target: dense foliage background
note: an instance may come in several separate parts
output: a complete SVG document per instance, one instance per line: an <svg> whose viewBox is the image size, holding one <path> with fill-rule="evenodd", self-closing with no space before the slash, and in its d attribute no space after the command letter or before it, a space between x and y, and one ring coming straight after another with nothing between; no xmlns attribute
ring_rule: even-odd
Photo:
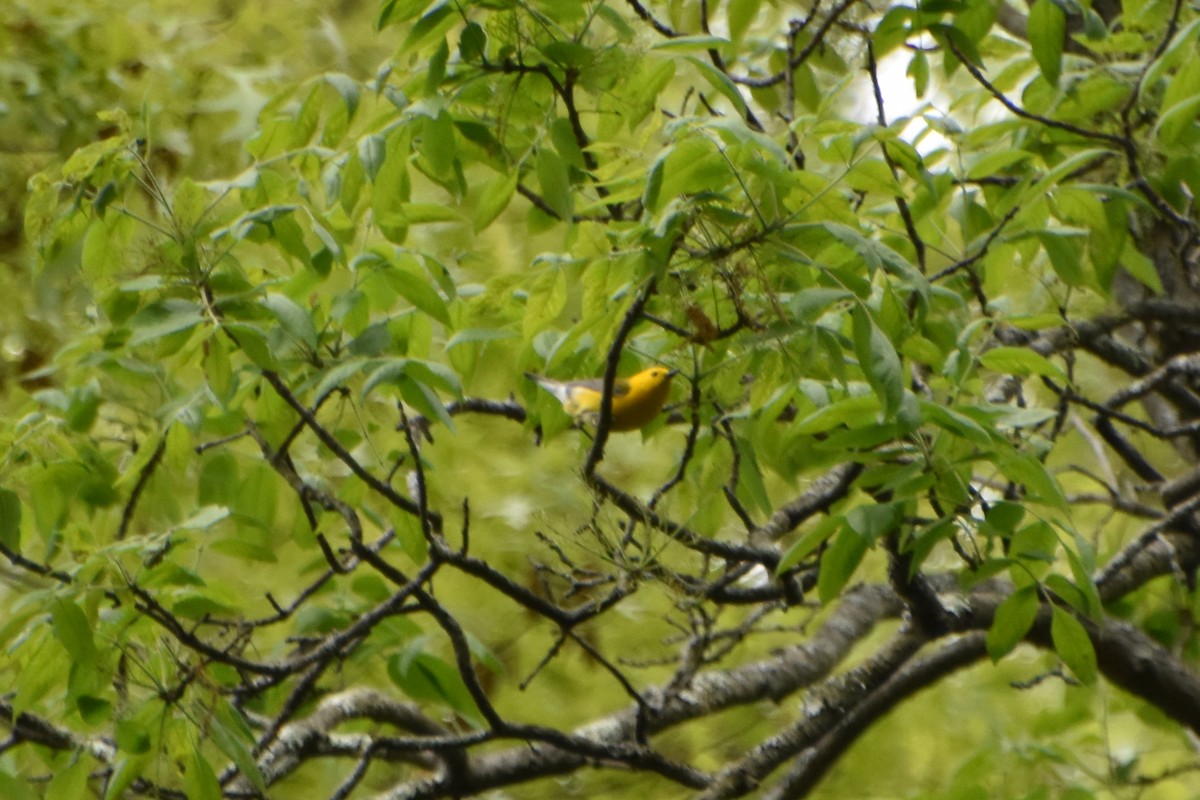
<svg viewBox="0 0 1200 800"><path fill-rule="evenodd" d="M859 2L575 2L191 3L94 1L0 6L2 281L0 546L3 555L0 792L4 797L624 797L636 792L688 797L1183 798L1199 792L1200 682L1194 672L1200 428L1200 244L1193 198L1200 189L1200 18L1181 2L931 0L912 8ZM613 379L657 363L680 369L667 413L640 434L577 426L521 373Z"/></svg>

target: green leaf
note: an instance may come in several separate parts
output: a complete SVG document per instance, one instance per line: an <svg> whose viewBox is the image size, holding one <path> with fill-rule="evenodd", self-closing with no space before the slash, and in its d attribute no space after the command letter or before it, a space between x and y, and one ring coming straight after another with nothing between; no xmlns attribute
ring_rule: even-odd
<svg viewBox="0 0 1200 800"><path fill-rule="evenodd" d="M737 87L726 74L711 64L692 56L686 56L685 59L693 65L707 82L730 102L738 113L740 117L745 118L748 111L746 103Z"/></svg>
<svg viewBox="0 0 1200 800"><path fill-rule="evenodd" d="M1095 682L1098 676L1097 657L1091 640L1084 627L1071 612L1058 606L1052 608L1051 634L1054 647L1059 656L1081 682L1088 685Z"/></svg>
<svg viewBox="0 0 1200 800"><path fill-rule="evenodd" d="M991 349L981 355L979 359L981 365L996 372L1025 377L1032 375L1039 375L1052 378L1066 384L1068 379L1064 371L1043 356L1027 348L1003 346Z"/></svg>
<svg viewBox="0 0 1200 800"><path fill-rule="evenodd" d="M977 180L995 176L1013 165L1029 160L1033 154L1027 151L1012 149L1003 149L996 152L987 153L973 164L967 172L968 179Z"/></svg>
<svg viewBox="0 0 1200 800"><path fill-rule="evenodd" d="M928 90L930 75L929 59L923 50L917 50L910 61L905 74L912 79L916 98L923 98Z"/></svg>
<svg viewBox="0 0 1200 800"><path fill-rule="evenodd" d="M374 363L365 359L359 358L349 360L333 366L325 372L313 393L318 398L323 398L333 389L343 386L349 379Z"/></svg>
<svg viewBox="0 0 1200 800"><path fill-rule="evenodd" d="M413 25L400 48L401 53L419 49L429 42L437 38L454 23L456 15L453 4L446 2L438 2ZM381 13L380 27L387 22Z"/></svg>
<svg viewBox="0 0 1200 800"><path fill-rule="evenodd" d="M910 262L899 253L885 244L869 238L854 228L841 223L824 222L818 223L796 225L797 228L818 228L831 235L837 240L853 250L864 260L871 274L882 268L889 273L905 279L911 286L923 295L929 292L928 281Z"/></svg>
<svg viewBox="0 0 1200 800"><path fill-rule="evenodd" d="M323 75L323 80L331 86L340 96L345 106L348 118L353 119L359 105L361 97L361 84L346 74L330 72Z"/></svg>
<svg viewBox="0 0 1200 800"><path fill-rule="evenodd" d="M676 51L703 51L732 44L730 40L723 37L711 35L690 35L688 36L678 36L661 41L651 46L651 50Z"/></svg>
<svg viewBox="0 0 1200 800"><path fill-rule="evenodd" d="M532 340L534 336L542 331L546 325L557 319L565 307L567 300L567 282L564 268L551 267L535 280L529 292L522 329L524 340Z"/></svg>
<svg viewBox="0 0 1200 800"><path fill-rule="evenodd" d="M454 209L446 205L431 203L402 203L397 208L386 220L381 220L381 224L407 226L431 223L454 222L461 222L462 218Z"/></svg>
<svg viewBox="0 0 1200 800"><path fill-rule="evenodd" d="M862 505L852 508L845 516L846 525L860 535L869 543L873 544L896 528L903 518L903 503L879 503L878 504Z"/></svg>
<svg viewBox="0 0 1200 800"><path fill-rule="evenodd" d="M232 322L226 322L222 326L237 342L242 352L259 368L273 370L278 369L278 363L273 352L267 342L265 332L255 325Z"/></svg>
<svg viewBox="0 0 1200 800"><path fill-rule="evenodd" d="M627 127L631 132L654 110L660 94L675 75L675 60L670 58L648 59L627 88L627 102L622 110Z"/></svg>
<svg viewBox="0 0 1200 800"><path fill-rule="evenodd" d="M794 295L789 304L790 315L796 319L813 322L832 308L839 305L845 301L852 299L854 295L845 289L828 287L815 287L802 290Z"/></svg>
<svg viewBox="0 0 1200 800"><path fill-rule="evenodd" d="M485 342L506 339L516 338L517 334L510 331L482 328L469 328L458 331L447 342L444 348L448 351L462 344Z"/></svg>
<svg viewBox="0 0 1200 800"><path fill-rule="evenodd" d="M478 200L473 218L473 229L476 233L488 227L508 206L516 189L518 181L518 173L515 169L505 173L501 173L494 176L484 185Z"/></svg>
<svg viewBox="0 0 1200 800"><path fill-rule="evenodd" d="M194 530L201 531L206 530L230 517L230 511L227 507L220 505L204 505L189 517L175 526L179 530Z"/></svg>
<svg viewBox="0 0 1200 800"><path fill-rule="evenodd" d="M149 759L146 755L129 756L121 755L117 759L104 791L103 800L114 800L126 796L125 792L135 781L141 777Z"/></svg>
<svg viewBox="0 0 1200 800"><path fill-rule="evenodd" d="M757 16L763 0L729 0L727 17L731 38L736 42L740 42Z"/></svg>
<svg viewBox="0 0 1200 800"><path fill-rule="evenodd" d="M220 784L213 769L204 756L200 748L192 748L189 753L183 778L183 784L186 796L191 800L222 800L223 794Z"/></svg>
<svg viewBox="0 0 1200 800"><path fill-rule="evenodd" d="M310 351L316 350L318 340L318 334L310 313L294 301L284 295L269 292L263 299L263 305L273 314L283 330L293 340L302 344Z"/></svg>
<svg viewBox="0 0 1200 800"><path fill-rule="evenodd" d="M458 150L454 132L455 128L451 116L443 110L435 116L425 118L421 127L421 135L417 145L418 152L426 159L434 177L446 181L451 179Z"/></svg>
<svg viewBox="0 0 1200 800"><path fill-rule="evenodd" d="M63 768L54 771L51 779L45 789L44 800L78 800L89 796L88 786L89 768L94 762L87 758L79 757L70 762Z"/></svg>
<svg viewBox="0 0 1200 800"><path fill-rule="evenodd" d="M575 41L569 40L556 40L547 43L540 48L546 56L559 65L572 68L584 68L594 60L595 55L592 49Z"/></svg>
<svg viewBox="0 0 1200 800"><path fill-rule="evenodd" d="M875 394L862 394L841 399L821 408L792 425L793 432L806 434L825 432L842 425L848 425L852 427L860 427L874 421L880 409L880 400Z"/></svg>
<svg viewBox="0 0 1200 800"><path fill-rule="evenodd" d="M754 449L746 439L738 437L738 449L743 455L738 474L737 491L738 497L760 513L765 516L772 512L773 508L760 466L754 454Z"/></svg>
<svg viewBox="0 0 1200 800"><path fill-rule="evenodd" d="M203 359L206 381L216 397L223 402L228 400L234 385L232 367L229 357L230 344L226 337L218 334L206 338L206 348Z"/></svg>
<svg viewBox="0 0 1200 800"><path fill-rule="evenodd" d="M388 25L409 20L421 13L430 4L425 0L385 0L381 5L380 12L376 22L377 28L381 30Z"/></svg>
<svg viewBox="0 0 1200 800"><path fill-rule="evenodd" d="M0 796L12 800L35 800L43 795L37 793L29 782L14 777L3 767L0 771ZM86 776L84 786L86 785Z"/></svg>
<svg viewBox="0 0 1200 800"><path fill-rule="evenodd" d="M535 160L535 166L541 189L541 195L543 200L559 220L570 222L573 218L574 199L565 162L552 148L543 147L538 150Z"/></svg>
<svg viewBox="0 0 1200 800"><path fill-rule="evenodd" d="M83 239L80 257L80 263L85 275L92 279L97 279L113 273L120 264L120 254L122 249L114 239L108 222L98 219L90 224Z"/></svg>
<svg viewBox="0 0 1200 800"><path fill-rule="evenodd" d="M171 605L171 613L189 619L197 620L212 615L232 614L237 612L237 608L200 593L190 593L179 596ZM244 548L236 555L245 556L248 552L248 548Z"/></svg>
<svg viewBox="0 0 1200 800"><path fill-rule="evenodd" d="M936 545L945 540L950 540L954 538L959 529L954 518L943 518L930 525L913 527L912 538L905 542L904 551L912 555L908 577L910 580L915 577Z"/></svg>
<svg viewBox="0 0 1200 800"><path fill-rule="evenodd" d="M1091 543L1073 531L1076 547L1064 546L1063 550L1066 555L1071 571L1074 585L1084 597L1086 604L1081 610L1090 616L1097 618L1103 613L1103 607L1098 590L1092 577L1095 573L1095 553Z"/></svg>
<svg viewBox="0 0 1200 800"><path fill-rule="evenodd" d="M96 651L91 624L82 609L74 602L65 598L56 598L51 604L50 611L53 631L56 639L60 642L70 655L73 663L85 666L81 668L95 669Z"/></svg>
<svg viewBox="0 0 1200 800"><path fill-rule="evenodd" d="M1055 563L1055 552L1058 546L1058 540L1049 524L1043 521L1038 520L1017 530L1012 536L1009 552L1010 557L1026 562L1014 571L1014 581L1019 582L1023 577L1024 571L1033 570L1039 576L1045 573L1045 566Z"/></svg>
<svg viewBox="0 0 1200 800"><path fill-rule="evenodd" d="M1192 95L1170 107L1160 116L1154 130L1155 135L1163 144L1170 145L1179 143L1187 132L1191 130L1196 119L1200 112L1200 95Z"/></svg>
<svg viewBox="0 0 1200 800"><path fill-rule="evenodd" d="M577 139L571 122L565 117L559 117L550 125L550 135L556 151L569 169L586 169L586 161Z"/></svg>
<svg viewBox="0 0 1200 800"><path fill-rule="evenodd" d="M364 400L377 388L384 385L396 386L402 398L426 418L438 420L454 431L454 424L443 403L432 388L438 387L456 396L461 396L461 386L456 375L444 365L405 358L384 361L368 377L359 396Z"/></svg>
<svg viewBox="0 0 1200 800"><path fill-rule="evenodd" d="M1046 81L1053 86L1057 85L1060 74L1062 53L1066 34L1066 14L1053 0L1035 0L1030 9L1027 26L1027 34L1036 60Z"/></svg>
<svg viewBox="0 0 1200 800"><path fill-rule="evenodd" d="M865 158L859 160L844 174L843 179L846 185L857 192L865 194L871 192L895 196L902 194L903 190L893 175L889 166L881 159Z"/></svg>
<svg viewBox="0 0 1200 800"><path fill-rule="evenodd" d="M460 36L459 45L459 53L464 61L473 62L481 59L486 50L487 36L482 26L477 22L470 22L464 28Z"/></svg>
<svg viewBox="0 0 1200 800"><path fill-rule="evenodd" d="M1037 586L1031 585L1017 590L1002 602L997 609L992 624L987 633L986 644L988 654L992 661L996 662L1012 651L1030 630L1036 618L1040 605Z"/></svg>
<svg viewBox="0 0 1200 800"><path fill-rule="evenodd" d="M595 7L598 17L610 25L617 34L622 43L628 43L634 38L637 32L629 24L618 10L607 4L603 4Z"/></svg>
<svg viewBox="0 0 1200 800"><path fill-rule="evenodd" d="M786 552L780 560L775 571L777 576L782 574L792 567L799 563L820 546L842 527L844 521L836 516L823 516L819 523L803 534Z"/></svg>
<svg viewBox="0 0 1200 800"><path fill-rule="evenodd" d="M379 387L388 384L397 385L401 379L407 377L407 373L409 358L399 358L380 362L367 362L373 366L378 364L364 383L360 393L360 399L364 400Z"/></svg>
<svg viewBox="0 0 1200 800"><path fill-rule="evenodd" d="M1057 573L1053 573L1046 576L1044 586L1058 598L1066 602L1082 614L1088 614L1090 610L1090 602L1086 592L1082 591L1079 587L1063 575Z"/></svg>
<svg viewBox="0 0 1200 800"><path fill-rule="evenodd" d="M150 305L140 311L129 320L131 335L128 342L131 347L156 341L164 337L193 328L204 321L203 311L198 304L180 299L166 299Z"/></svg>
<svg viewBox="0 0 1200 800"><path fill-rule="evenodd" d="M1015 530L1025 514L1025 508L1021 504L1009 501L998 501L989 507L985 515L985 524L995 531L1002 534L1008 534Z"/></svg>
<svg viewBox="0 0 1200 800"><path fill-rule="evenodd" d="M822 554L818 582L818 594L822 604L827 604L837 597L854 573L869 547L869 542L862 536L847 525L837 535L828 549Z"/></svg>
<svg viewBox="0 0 1200 800"><path fill-rule="evenodd" d="M904 397L903 369L895 348L864 307L856 305L852 313L853 329L856 354L867 380L882 404L885 419L891 419L900 408Z"/></svg>
<svg viewBox="0 0 1200 800"><path fill-rule="evenodd" d="M354 338L347 346L348 351L353 355L358 356L371 357L380 355L390 348L392 341L392 334L388 320L382 320L365 328L360 335Z"/></svg>
<svg viewBox="0 0 1200 800"><path fill-rule="evenodd" d="M443 660L424 651L425 641L419 638L403 652L395 654L388 660L387 671L394 684L415 700L440 702L448 706L477 725L482 724L482 718L462 678L457 671Z"/></svg>
<svg viewBox="0 0 1200 800"><path fill-rule="evenodd" d="M1073 173L1091 164L1104 156L1110 155L1110 151L1100 148L1092 148L1075 154L1061 161L1048 171L1031 186L1021 194L1025 198L1041 198L1048 192L1057 187L1064 177ZM1050 0L1040 0L1045 3Z"/></svg>
<svg viewBox="0 0 1200 800"><path fill-rule="evenodd" d="M1044 249L1056 274L1069 286L1076 287L1084 285L1085 275L1082 264L1085 231L1079 231L1078 234L1068 235L1048 231L1038 232L1038 238Z"/></svg>
<svg viewBox="0 0 1200 800"><path fill-rule="evenodd" d="M241 718L240 713L225 701L218 701L217 706L217 713L211 721L210 729L214 742L221 751L232 760L242 774L258 792L265 796L267 792L263 776L252 753L254 741L251 731Z"/></svg>
<svg viewBox="0 0 1200 800"><path fill-rule="evenodd" d="M998 465L1005 476L1015 483L1023 485L1031 498L1055 507L1064 512L1068 511L1069 505L1060 487L1041 462L1034 458L1018 454L1013 454L999 460Z"/></svg>
<svg viewBox="0 0 1200 800"><path fill-rule="evenodd" d="M462 389L460 381L456 373L444 365L436 362L413 359L406 359L406 373L421 383L439 388L457 397L461 397Z"/></svg>
<svg viewBox="0 0 1200 800"><path fill-rule="evenodd" d="M114 740L119 749L123 752L134 754L148 753L156 744L156 737L151 735L161 718L152 704L144 704L129 716L123 716L116 721L114 728Z"/></svg>
<svg viewBox="0 0 1200 800"><path fill-rule="evenodd" d="M655 214L660 210L660 200L662 196L662 188L667 160L673 148L669 147L662 151L647 171L644 189L642 195L642 205Z"/></svg>
<svg viewBox="0 0 1200 800"><path fill-rule="evenodd" d="M387 159L387 141L385 136L378 134L371 134L359 140L357 152L365 174L373 182ZM398 161L396 168L398 172L403 170L403 163Z"/></svg>
<svg viewBox="0 0 1200 800"><path fill-rule="evenodd" d="M81 718L90 725L97 726L112 720L113 703L103 698L90 695L81 695L76 698L76 708L79 712ZM73 681L75 676L71 676Z"/></svg>
<svg viewBox="0 0 1200 800"><path fill-rule="evenodd" d="M1048 408L1023 408L1012 406L1007 408L1004 412L996 417L996 425L1001 429L1013 430L1028 427L1037 427L1058 416L1058 411Z"/></svg>
<svg viewBox="0 0 1200 800"><path fill-rule="evenodd" d="M1180 61L1192 55L1196 38L1200 30L1200 19L1195 19L1186 27L1176 33L1170 44L1162 53L1157 60L1150 65L1139 85L1139 92L1157 91L1157 83L1170 69L1178 65Z"/></svg>
<svg viewBox="0 0 1200 800"><path fill-rule="evenodd" d="M426 63L426 70L425 93L431 95L436 94L438 89L445 77L446 66L449 56L449 48L447 42L443 39Z"/></svg>
<svg viewBox="0 0 1200 800"><path fill-rule="evenodd" d="M100 388L94 381L71 392L69 405L64 415L64 421L69 429L75 432L82 433L89 431L95 420L102 401Z"/></svg>
<svg viewBox="0 0 1200 800"><path fill-rule="evenodd" d="M1105 202L1092 198L1092 208L1099 208L1099 217L1089 220L1091 227L1088 244L1092 262L1100 288L1105 292L1109 292L1112 288L1122 255L1130 241L1129 228L1129 218L1123 201L1115 197L1107 197Z"/></svg>
<svg viewBox="0 0 1200 800"><path fill-rule="evenodd" d="M20 527L22 512L20 500L16 493L8 489L0 489L0 544L14 552L20 552Z"/></svg>
<svg viewBox="0 0 1200 800"><path fill-rule="evenodd" d="M682 196L690 196L717 191L731 179L729 164L709 140L703 137L689 137L663 154L661 179L650 174L645 197L654 196L654 203L649 207L654 214L675 210L670 202ZM649 184L658 182L652 192Z"/></svg>
<svg viewBox="0 0 1200 800"><path fill-rule="evenodd" d="M1159 273L1152 261L1140 251L1133 241L1128 240L1123 250L1120 263L1126 272L1157 294L1163 294L1163 287Z"/></svg>
<svg viewBox="0 0 1200 800"><path fill-rule="evenodd" d="M995 435L971 418L952 409L924 400L918 400L924 418L929 422L956 436L982 447L989 447L995 443Z"/></svg>
<svg viewBox="0 0 1200 800"><path fill-rule="evenodd" d="M446 303L433 285L433 281L413 259L405 259L403 263L394 263L388 273L389 284L412 305L447 327L453 327Z"/></svg>
<svg viewBox="0 0 1200 800"><path fill-rule="evenodd" d="M913 31L910 19L913 15L915 9L907 6L891 5L874 27L872 34L873 45L876 49L876 57L881 58L892 50L906 41Z"/></svg>

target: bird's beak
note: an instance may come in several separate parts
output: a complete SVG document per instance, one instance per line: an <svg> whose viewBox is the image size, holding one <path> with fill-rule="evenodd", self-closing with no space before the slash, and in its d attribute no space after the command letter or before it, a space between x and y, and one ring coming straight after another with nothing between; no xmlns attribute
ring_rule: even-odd
<svg viewBox="0 0 1200 800"><path fill-rule="evenodd" d="M668 379L673 377L679 373L679 369L672 369L668 371L666 376Z"/></svg>

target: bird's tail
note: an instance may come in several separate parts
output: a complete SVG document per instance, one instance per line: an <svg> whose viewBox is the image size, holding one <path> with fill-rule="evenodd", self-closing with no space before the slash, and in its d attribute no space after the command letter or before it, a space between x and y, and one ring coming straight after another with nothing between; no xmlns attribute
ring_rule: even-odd
<svg viewBox="0 0 1200 800"><path fill-rule="evenodd" d="M557 398L561 402L566 403L569 398L569 388L566 383L529 372L524 372L525 377L534 382Z"/></svg>

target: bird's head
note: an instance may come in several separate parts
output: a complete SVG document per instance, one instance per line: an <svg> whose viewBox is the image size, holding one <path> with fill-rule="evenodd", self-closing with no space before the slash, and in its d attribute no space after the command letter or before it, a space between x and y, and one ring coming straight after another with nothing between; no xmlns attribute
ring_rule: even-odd
<svg viewBox="0 0 1200 800"><path fill-rule="evenodd" d="M642 374L646 380L656 385L668 382L678 373L678 369L669 369L659 366L646 369Z"/></svg>

